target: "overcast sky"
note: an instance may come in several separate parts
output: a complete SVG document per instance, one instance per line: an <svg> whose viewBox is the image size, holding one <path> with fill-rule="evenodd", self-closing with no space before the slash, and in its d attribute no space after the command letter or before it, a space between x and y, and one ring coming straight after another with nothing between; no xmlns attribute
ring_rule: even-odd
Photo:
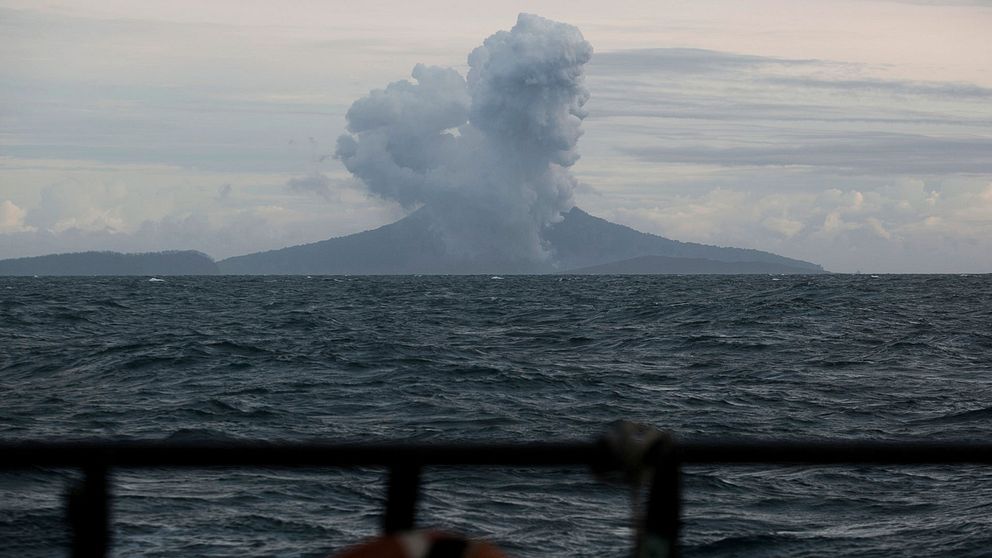
<svg viewBox="0 0 992 558"><path fill-rule="evenodd" d="M493 32L512 27L521 11L575 24L596 50L585 81L591 95L573 173L580 182L575 203L595 215L674 239L762 249L819 263L837 272L992 272L992 1L690 1L408 2L113 0L0 0L0 258L94 249L137 251L194 248L219 258L317 240L373 228L404 216L402 207L369 194L331 155L352 101L395 80L407 79L417 62L467 69L466 55Z"/></svg>

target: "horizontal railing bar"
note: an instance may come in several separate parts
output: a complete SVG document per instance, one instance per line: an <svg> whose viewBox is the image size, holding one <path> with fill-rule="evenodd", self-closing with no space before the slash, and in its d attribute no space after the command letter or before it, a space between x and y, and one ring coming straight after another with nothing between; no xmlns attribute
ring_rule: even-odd
<svg viewBox="0 0 992 558"><path fill-rule="evenodd" d="M596 442L467 443L363 443L227 441L196 442L164 441L89 441L29 441L0 443L0 469L20 469L32 467L69 467L102 466L132 468L159 467L195 468L200 467L386 467L412 464L425 465L560 466L588 465L607 470L612 459L603 444ZM992 464L992 442L847 441L843 440L701 440L684 439L675 441L675 452L683 464L755 465L760 464L800 465L881 464L899 465L944 464Z"/></svg>
<svg viewBox="0 0 992 558"><path fill-rule="evenodd" d="M685 440L678 443L683 463L738 465L761 464L798 465L857 465L866 464L889 465L992 464L992 442L953 441L914 441L822 440L743 440L701 441Z"/></svg>
<svg viewBox="0 0 992 558"><path fill-rule="evenodd" d="M132 468L149 467L227 467L250 466L281 467L386 467L411 464L430 465L560 466L597 463L605 455L598 444L582 442L499 444L461 443L329 443L325 441L305 442L257 442L249 441L215 442L125 441L115 442L79 441L75 442L25 442L0 444L0 469L12 469L36 466L55 467L76 467L84 465L101 465Z"/></svg>

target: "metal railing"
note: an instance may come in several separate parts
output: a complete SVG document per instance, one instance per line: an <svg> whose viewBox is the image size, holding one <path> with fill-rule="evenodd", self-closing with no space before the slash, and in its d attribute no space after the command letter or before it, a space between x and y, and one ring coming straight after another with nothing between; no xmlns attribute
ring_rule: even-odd
<svg viewBox="0 0 992 558"><path fill-rule="evenodd" d="M414 527L421 469L432 466L587 466L599 474L631 467L605 438L589 442L517 443L330 443L323 441L277 443L252 441L198 442L160 441L31 441L0 443L0 471L39 467L82 469L84 478L67 494L67 515L72 528L72 556L86 558L107 556L111 541L111 473L114 469L153 468L266 467L278 468L381 467L390 469L382 526L385 533L400 532ZM651 482L639 541L636 556L677 556L681 501L681 470L684 465L859 465L992 464L992 442L922 442L810 440L683 440L661 434L637 455L641 471L650 474Z"/></svg>

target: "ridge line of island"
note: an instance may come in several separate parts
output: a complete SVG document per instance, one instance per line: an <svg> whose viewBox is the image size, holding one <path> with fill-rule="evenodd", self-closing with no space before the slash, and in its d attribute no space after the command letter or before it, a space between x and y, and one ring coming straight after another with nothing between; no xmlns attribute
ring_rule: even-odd
<svg viewBox="0 0 992 558"><path fill-rule="evenodd" d="M515 260L484 254L457 257L450 254L440 236L432 227L426 212L420 210L396 222L371 230L313 243L233 257L216 261L205 253L193 250L134 253L96 251L56 254L0 260L0 275L13 276L248 275L413 275L557 274L606 275L697 274L821 274L828 273L819 265L762 251L682 242L643 232L593 216L574 207L562 221L546 228L542 238L551 256L545 261Z"/></svg>

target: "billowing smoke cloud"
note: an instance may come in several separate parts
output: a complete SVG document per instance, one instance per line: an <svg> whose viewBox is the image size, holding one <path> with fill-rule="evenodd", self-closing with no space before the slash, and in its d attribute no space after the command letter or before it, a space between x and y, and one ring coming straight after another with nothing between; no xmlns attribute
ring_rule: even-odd
<svg viewBox="0 0 992 558"><path fill-rule="evenodd" d="M579 159L576 147L588 92L584 85L583 68L594 52L576 27L521 13L512 30L496 32L470 54L467 79L453 69L418 65L412 71L414 81L397 81L355 102L347 113L349 133L338 138L336 157L375 194L412 208L423 205L451 255L497 261L540 261L549 255L541 240L541 230L571 208L575 179L567 169Z"/></svg>

